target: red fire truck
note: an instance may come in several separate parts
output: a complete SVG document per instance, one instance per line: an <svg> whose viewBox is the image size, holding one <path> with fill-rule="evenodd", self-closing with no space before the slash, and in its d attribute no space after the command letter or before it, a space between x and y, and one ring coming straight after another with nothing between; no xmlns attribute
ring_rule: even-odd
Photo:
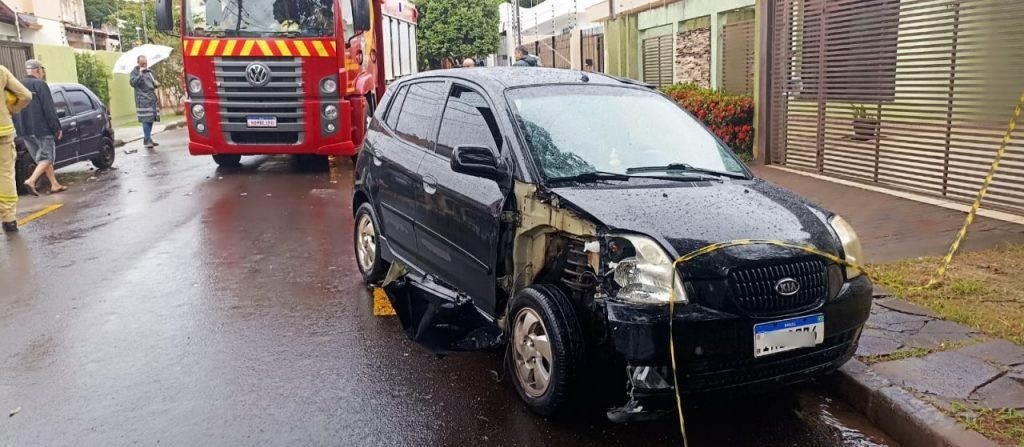
<svg viewBox="0 0 1024 447"><path fill-rule="evenodd" d="M242 155L269 154L293 154L355 156L365 134L366 120L391 79L416 71L416 35L417 11L407 0L182 0L180 24L175 25L171 0L156 0L158 29L181 32L190 150L191 155L211 155L219 165L237 165Z"/></svg>

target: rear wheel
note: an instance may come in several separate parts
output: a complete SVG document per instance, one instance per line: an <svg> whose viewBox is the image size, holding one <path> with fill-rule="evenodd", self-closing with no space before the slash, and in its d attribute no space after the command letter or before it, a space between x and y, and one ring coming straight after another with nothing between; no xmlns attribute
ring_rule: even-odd
<svg viewBox="0 0 1024 447"><path fill-rule="evenodd" d="M240 165L241 155L235 154L217 154L212 156L214 161L220 166L225 167L236 167Z"/></svg>
<svg viewBox="0 0 1024 447"><path fill-rule="evenodd" d="M115 153L116 153L113 142L110 139L106 138L102 142L99 154L91 160L94 166L98 169L105 169L109 168L113 165L115 158Z"/></svg>
<svg viewBox="0 0 1024 447"><path fill-rule="evenodd" d="M570 406L583 358L583 345L581 328L571 303L561 291L551 286L533 286L518 293L512 300L509 313L512 323L510 328L508 365L518 394L533 411L544 416L561 415Z"/></svg>
<svg viewBox="0 0 1024 447"><path fill-rule="evenodd" d="M373 209L369 203L363 203L357 210L354 231L354 243L357 265L366 283L375 283L383 279L389 266L386 261L381 258L379 239L379 232L373 214Z"/></svg>

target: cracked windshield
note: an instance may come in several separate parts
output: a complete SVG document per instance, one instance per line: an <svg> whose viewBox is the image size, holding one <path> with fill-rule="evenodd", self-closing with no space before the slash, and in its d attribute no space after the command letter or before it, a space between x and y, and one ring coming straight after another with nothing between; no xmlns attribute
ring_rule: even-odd
<svg viewBox="0 0 1024 447"><path fill-rule="evenodd" d="M334 5L332 0L187 0L187 31L191 36L206 37L269 37L278 36L301 37L322 37L334 35ZM350 3L343 0L346 31L351 27Z"/></svg>

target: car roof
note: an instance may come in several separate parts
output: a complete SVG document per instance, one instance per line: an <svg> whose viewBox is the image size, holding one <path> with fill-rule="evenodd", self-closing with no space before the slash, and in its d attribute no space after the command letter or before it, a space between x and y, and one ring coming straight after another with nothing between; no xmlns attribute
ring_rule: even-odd
<svg viewBox="0 0 1024 447"><path fill-rule="evenodd" d="M56 89L67 90L68 88L84 90L88 90L88 88L81 84L75 83L48 83L52 90Z"/></svg>
<svg viewBox="0 0 1024 447"><path fill-rule="evenodd" d="M627 79L619 78L603 74L573 70L536 67L474 67L427 71L404 77L398 81L402 84L416 80L436 78L453 79L460 79L473 82L489 90L493 93L510 88L532 86L578 84L625 86L640 86L654 89L651 85Z"/></svg>

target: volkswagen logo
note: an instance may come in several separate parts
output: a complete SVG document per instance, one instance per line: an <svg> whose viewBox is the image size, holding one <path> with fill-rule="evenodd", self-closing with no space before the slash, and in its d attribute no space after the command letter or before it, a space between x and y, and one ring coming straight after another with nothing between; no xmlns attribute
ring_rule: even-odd
<svg viewBox="0 0 1024 447"><path fill-rule="evenodd" d="M774 288L776 292L780 295L785 296L790 296L794 295L799 292L801 286L799 282L794 279L790 278L785 278L780 280L775 284Z"/></svg>
<svg viewBox="0 0 1024 447"><path fill-rule="evenodd" d="M271 79L271 71L267 65L260 63L250 63L245 70L245 76L249 84L255 87L262 87L267 85Z"/></svg>

